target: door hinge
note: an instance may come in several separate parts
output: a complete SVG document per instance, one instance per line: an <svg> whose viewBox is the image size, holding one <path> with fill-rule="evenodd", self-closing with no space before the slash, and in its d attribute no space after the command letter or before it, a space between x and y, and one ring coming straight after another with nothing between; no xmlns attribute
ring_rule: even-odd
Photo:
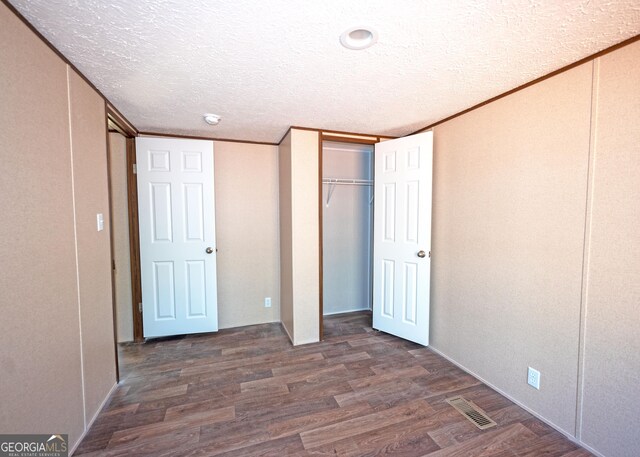
<svg viewBox="0 0 640 457"><path fill-rule="evenodd" d="M135 162L133 165L132 163L133 174L137 174L137 165Z"/></svg>
<svg viewBox="0 0 640 457"><path fill-rule="evenodd" d="M431 258L431 252L430 250L428 254L429 258Z"/></svg>
<svg viewBox="0 0 640 457"><path fill-rule="evenodd" d="M139 313L142 313L142 303L138 303L138 307Z"/></svg>
<svg viewBox="0 0 640 457"><path fill-rule="evenodd" d="M116 265L115 260L112 260L112 267L113 271L116 271Z"/></svg>

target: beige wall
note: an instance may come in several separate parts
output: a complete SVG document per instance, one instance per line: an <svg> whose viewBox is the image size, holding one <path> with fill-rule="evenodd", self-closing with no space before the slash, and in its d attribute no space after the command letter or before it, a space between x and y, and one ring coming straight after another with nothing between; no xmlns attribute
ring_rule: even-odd
<svg viewBox="0 0 640 457"><path fill-rule="evenodd" d="M318 212L319 148L319 132L292 128L279 147L280 207L281 290L282 298L281 321L288 332L294 345L305 344L319 341L319 216Z"/></svg>
<svg viewBox="0 0 640 457"><path fill-rule="evenodd" d="M3 264L0 282L3 317L0 321L0 405L0 431L8 433L68 433L72 445L78 441L85 428L115 383L115 367L109 263L109 231L95 232L96 213L103 212L108 219L106 176L106 135L104 102L82 81L43 43L2 4L0 10L0 118L0 145L3 167L0 196L0 213L4 216L0 228L0 254ZM76 179L73 186L72 169Z"/></svg>
<svg viewBox="0 0 640 457"><path fill-rule="evenodd" d="M640 41L626 47L598 59L596 77L597 103L594 107L595 129L591 194L591 209L587 242L588 260L585 314L584 389L581 430L582 441L609 456L636 456L640 447L640 405L638 381L638 370L640 366Z"/></svg>
<svg viewBox="0 0 640 457"><path fill-rule="evenodd" d="M75 249L66 65L30 32L4 5L0 5L0 123L0 150L3 172L0 195L0 244L2 263L0 278L2 318L0 322L0 405L0 429L4 433L47 433L53 429L69 434L71 440L77 440L84 428L81 363Z"/></svg>
<svg viewBox="0 0 640 457"><path fill-rule="evenodd" d="M119 133L109 133L109 170L111 190L111 200L114 264L115 264L114 285L117 321L117 342L129 342L133 340L132 290L131 277L128 205L126 143L126 138Z"/></svg>
<svg viewBox="0 0 640 457"><path fill-rule="evenodd" d="M586 64L441 125L435 129L432 265L432 346L446 354L569 433L574 432L583 243L589 138L591 85L591 64ZM534 390L526 384L528 365L541 371L541 391Z"/></svg>
<svg viewBox="0 0 640 457"><path fill-rule="evenodd" d="M106 115L104 101L93 89L72 70L68 70L71 129L71 153L73 165L73 182L75 207L76 235L82 351L85 407L85 420L88 424L99 411L105 398L115 383L115 358L111 266L108 179L106 139ZM102 212L104 219L104 230L97 231L96 216Z"/></svg>
<svg viewBox="0 0 640 457"><path fill-rule="evenodd" d="M639 130L640 44L635 43L435 127L431 346L594 450L610 456L632 455L638 447L639 407L634 368L640 367L639 250L638 246L640 170ZM541 390L535 390L526 384L528 365L541 371ZM583 275L585 252L589 257L588 274ZM591 235L585 251L585 226ZM588 200L594 209L587 215ZM594 80L594 68L601 74Z"/></svg>
<svg viewBox="0 0 640 457"><path fill-rule="evenodd" d="M279 146L279 156L278 160L279 172L279 212L280 234L280 279L281 313L280 319L292 342L294 341L293 281L292 260L292 173L291 143L292 133L290 130Z"/></svg>
<svg viewBox="0 0 640 457"><path fill-rule="evenodd" d="M280 303L278 193L278 147L274 146L214 141L215 168L216 228L217 247L218 313L220 328L225 328L280 321ZM272 308L264 308L264 297L271 297Z"/></svg>
<svg viewBox="0 0 640 457"><path fill-rule="evenodd" d="M320 295L319 282L319 214L318 210L319 200L319 133L314 131L300 130L293 129L291 133L292 181L292 231L293 235L292 250L294 321L294 344L305 344L319 341L319 299Z"/></svg>

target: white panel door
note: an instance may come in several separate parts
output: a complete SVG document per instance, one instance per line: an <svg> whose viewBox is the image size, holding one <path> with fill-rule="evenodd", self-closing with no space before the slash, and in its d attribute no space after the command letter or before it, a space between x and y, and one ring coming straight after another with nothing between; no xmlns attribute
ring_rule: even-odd
<svg viewBox="0 0 640 457"><path fill-rule="evenodd" d="M379 143L375 147L374 265L373 298L373 327L377 329L426 346L429 341L430 254L431 235L432 163L433 135L431 131Z"/></svg>
<svg viewBox="0 0 640 457"><path fill-rule="evenodd" d="M140 242L140 255L142 286L144 337L153 337L218 331L217 303L215 223L213 141L164 138L138 137L136 143Z"/></svg>

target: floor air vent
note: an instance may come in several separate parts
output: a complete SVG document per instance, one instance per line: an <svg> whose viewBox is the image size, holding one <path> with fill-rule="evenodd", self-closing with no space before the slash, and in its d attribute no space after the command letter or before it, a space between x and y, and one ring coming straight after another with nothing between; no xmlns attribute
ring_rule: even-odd
<svg viewBox="0 0 640 457"><path fill-rule="evenodd" d="M481 430L483 430L497 425L493 420L489 418L485 412L479 408L473 403L464 399L461 395L447 399L446 401Z"/></svg>

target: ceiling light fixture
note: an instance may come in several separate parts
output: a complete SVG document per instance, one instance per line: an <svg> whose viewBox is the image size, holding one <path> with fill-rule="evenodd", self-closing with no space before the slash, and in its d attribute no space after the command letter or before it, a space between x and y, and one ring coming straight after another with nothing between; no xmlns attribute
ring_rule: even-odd
<svg viewBox="0 0 640 457"><path fill-rule="evenodd" d="M358 26L356 27L351 27L341 34L340 39L341 44L348 49L357 50L362 50L372 46L378 41L378 33L371 27Z"/></svg>
<svg viewBox="0 0 640 457"><path fill-rule="evenodd" d="M207 113L203 115L205 122L210 125L216 125L220 122L221 118L221 117L215 114Z"/></svg>

